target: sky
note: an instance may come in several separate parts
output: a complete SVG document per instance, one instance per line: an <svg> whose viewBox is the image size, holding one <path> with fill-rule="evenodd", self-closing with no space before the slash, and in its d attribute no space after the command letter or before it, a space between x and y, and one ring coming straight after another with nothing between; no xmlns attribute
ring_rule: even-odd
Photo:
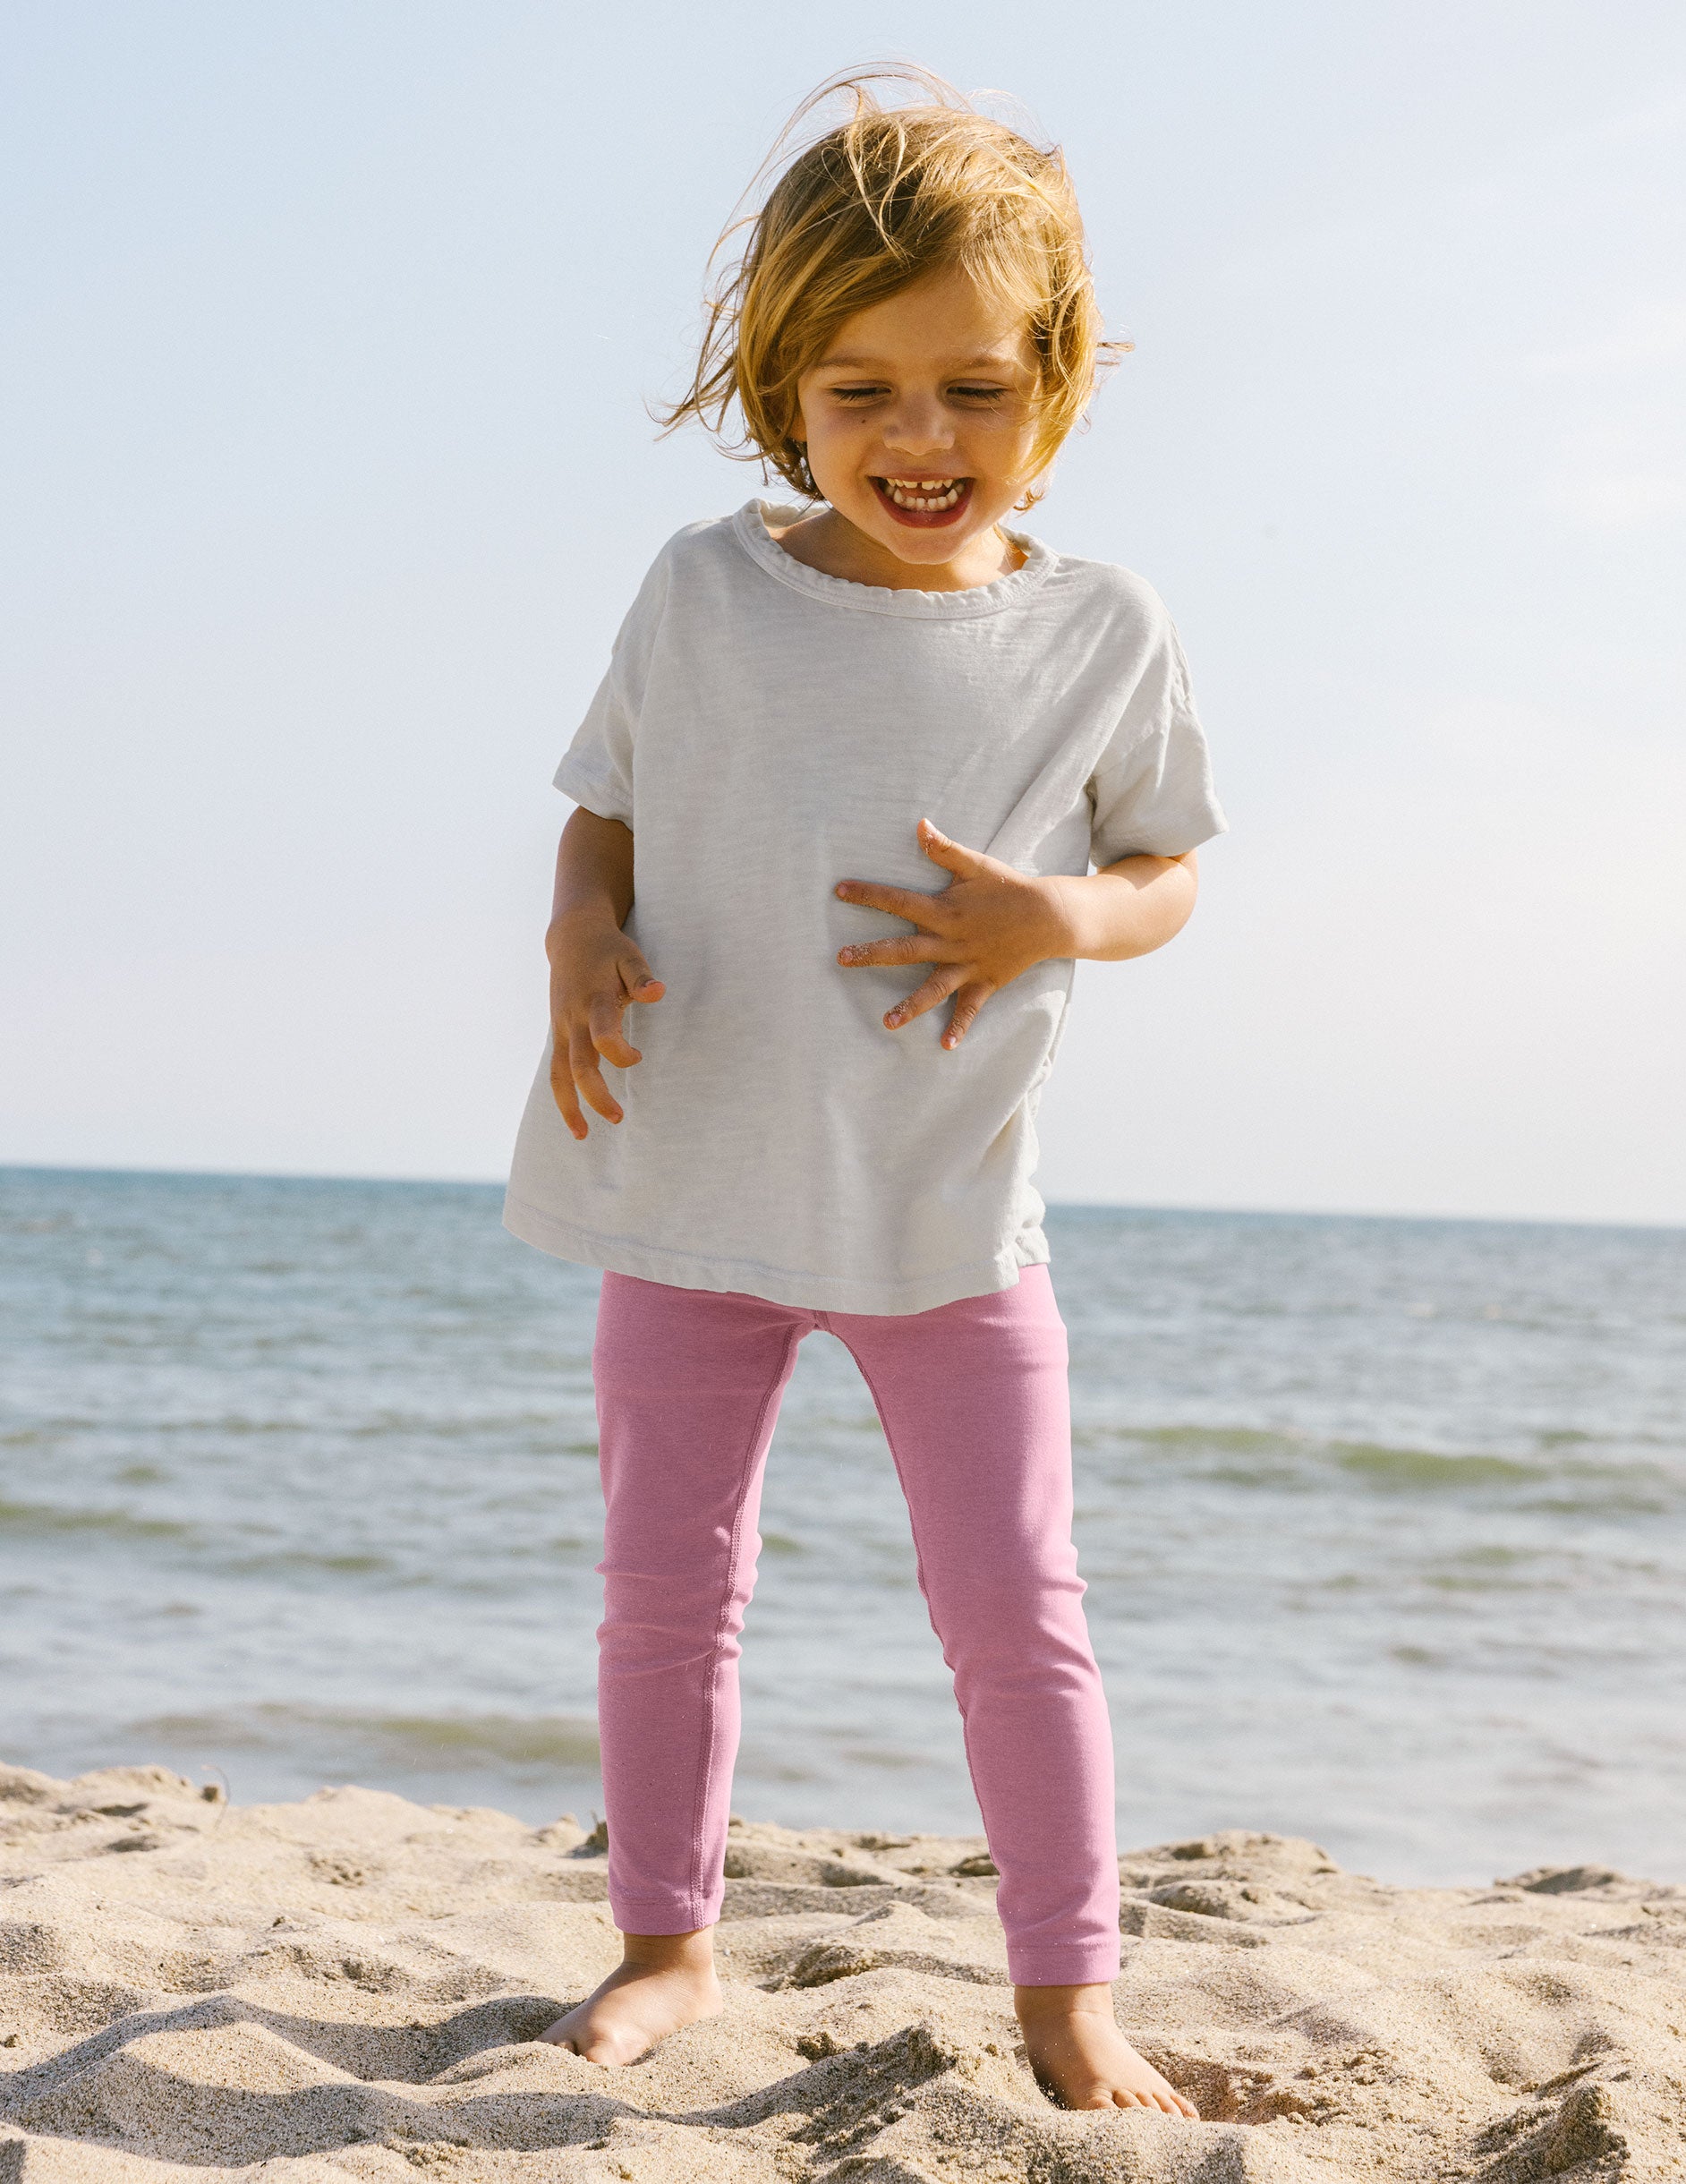
<svg viewBox="0 0 1686 2184"><path fill-rule="evenodd" d="M291 0L284 6L18 0L0 25L0 1163L499 1178L544 1035L543 927L561 800L548 785L646 565L678 525L737 507L761 482L694 434L658 439L644 405L683 382L710 246L788 112L822 76L853 64L916 59L1065 148L1083 200L1108 325L1134 342L1033 521L1054 546L1136 567L1162 593L1184 637L1232 832L1203 853L1203 900L1185 935L1151 960L1079 969L1076 1011L1043 1109L1044 1192L1069 1200L1686 1223L1686 787L1681 552L1686 503L1686 15L1674 4L1178 1L779 7Z"/></svg>

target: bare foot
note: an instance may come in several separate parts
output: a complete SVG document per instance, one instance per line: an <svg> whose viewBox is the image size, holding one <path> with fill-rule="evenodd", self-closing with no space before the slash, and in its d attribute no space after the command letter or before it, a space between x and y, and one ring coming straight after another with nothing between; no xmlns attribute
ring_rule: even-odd
<svg viewBox="0 0 1686 2184"><path fill-rule="evenodd" d="M712 1963L712 1927L681 1935L623 1935L625 1959L589 1997L546 2030L540 2037L600 2064L614 2067L633 2063L656 2043L688 2024L720 2012L724 2005Z"/></svg>
<svg viewBox="0 0 1686 2184"><path fill-rule="evenodd" d="M1039 2082L1069 2109L1082 2110L1140 2107L1197 2120L1198 2111L1138 2053L1116 2027L1109 1984L1019 1987L1015 1990L1015 2008L1025 2036L1027 2061Z"/></svg>

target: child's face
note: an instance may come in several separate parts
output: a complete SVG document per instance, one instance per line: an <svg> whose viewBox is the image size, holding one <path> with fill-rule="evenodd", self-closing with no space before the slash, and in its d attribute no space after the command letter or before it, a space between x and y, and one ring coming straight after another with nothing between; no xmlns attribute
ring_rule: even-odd
<svg viewBox="0 0 1686 2184"><path fill-rule="evenodd" d="M799 379L793 437L805 443L813 480L833 509L901 561L925 566L949 563L1013 507L1031 483L1038 360L1024 315L958 270L929 277L844 321L820 361Z"/></svg>

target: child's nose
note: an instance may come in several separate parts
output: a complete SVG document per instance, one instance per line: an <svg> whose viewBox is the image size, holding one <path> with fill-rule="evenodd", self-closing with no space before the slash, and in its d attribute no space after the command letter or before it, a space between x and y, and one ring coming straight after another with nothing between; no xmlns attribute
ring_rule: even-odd
<svg viewBox="0 0 1686 2184"><path fill-rule="evenodd" d="M941 404L933 398L906 397L884 425L885 444L906 455L921 455L951 447L954 429Z"/></svg>

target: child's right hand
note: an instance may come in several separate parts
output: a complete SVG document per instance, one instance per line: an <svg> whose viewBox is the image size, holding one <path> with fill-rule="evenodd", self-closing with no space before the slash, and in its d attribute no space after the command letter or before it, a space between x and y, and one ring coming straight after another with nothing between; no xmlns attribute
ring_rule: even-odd
<svg viewBox="0 0 1686 2184"><path fill-rule="evenodd" d="M573 1137L582 1140L589 1134L580 1100L612 1124L620 1122L624 1113L602 1078L600 1059L623 1069L635 1065L643 1056L622 1034L622 1017L630 1002L652 1003L662 998L666 985L653 977L643 952L623 930L600 912L573 911L556 917L547 934L553 1042L550 1082L556 1104Z"/></svg>

